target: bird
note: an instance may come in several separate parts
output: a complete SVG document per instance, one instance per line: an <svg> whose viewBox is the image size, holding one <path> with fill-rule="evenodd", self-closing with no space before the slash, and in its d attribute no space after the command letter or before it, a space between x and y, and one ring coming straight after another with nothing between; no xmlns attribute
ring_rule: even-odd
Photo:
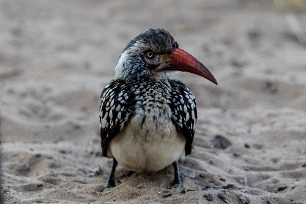
<svg viewBox="0 0 306 204"><path fill-rule="evenodd" d="M108 85L102 91L99 117L100 121L100 131L102 154L105 157L112 158L112 165L106 185L108 188L116 186L115 177L116 168L118 163L124 168L136 172L157 172L171 165L174 167L174 178L170 186L175 187L182 187L178 160L191 153L195 130L195 126L197 118L197 111L195 97L184 83L178 80L172 78L171 72L178 71L191 73L203 77L217 85L218 82L208 69L198 60L190 54L179 47L179 45L168 31L158 28L154 29L152 28L140 34L130 41L123 50L114 71L114 77Z"/></svg>

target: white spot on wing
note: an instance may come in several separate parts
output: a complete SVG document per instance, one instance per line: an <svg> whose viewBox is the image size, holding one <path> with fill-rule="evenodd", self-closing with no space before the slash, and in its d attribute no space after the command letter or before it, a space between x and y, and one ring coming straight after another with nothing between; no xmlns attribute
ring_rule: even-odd
<svg viewBox="0 0 306 204"><path fill-rule="evenodd" d="M187 113L187 107L188 106L184 105L184 112Z"/></svg>
<svg viewBox="0 0 306 204"><path fill-rule="evenodd" d="M188 112L187 111L186 117L186 121L188 121L190 117Z"/></svg>
<svg viewBox="0 0 306 204"><path fill-rule="evenodd" d="M191 116L194 121L196 120L194 111L191 111L192 116L191 114Z"/></svg>
<svg viewBox="0 0 306 204"><path fill-rule="evenodd" d="M110 104L111 108L114 104L114 100L113 98Z"/></svg>
<svg viewBox="0 0 306 204"><path fill-rule="evenodd" d="M101 121L101 127L104 129L106 126L106 121L107 123L105 116Z"/></svg>
<svg viewBox="0 0 306 204"><path fill-rule="evenodd" d="M184 100L182 96L180 99L181 104L184 104Z"/></svg>
<svg viewBox="0 0 306 204"><path fill-rule="evenodd" d="M121 120L121 112L118 112L117 118L120 120Z"/></svg>

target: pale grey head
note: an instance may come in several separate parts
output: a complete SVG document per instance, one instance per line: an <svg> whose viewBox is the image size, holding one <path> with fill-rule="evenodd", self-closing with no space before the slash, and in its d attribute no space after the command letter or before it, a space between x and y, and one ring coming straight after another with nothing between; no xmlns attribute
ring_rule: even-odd
<svg viewBox="0 0 306 204"><path fill-rule="evenodd" d="M118 63L115 69L115 79L120 79L129 80L138 79L142 77L153 77L158 78L167 77L167 72L172 71L181 71L188 72L199 75L207 79L216 84L218 83L213 76L203 64L186 52L180 49L178 44L169 32L162 29L151 29L132 39L125 48L120 56Z"/></svg>

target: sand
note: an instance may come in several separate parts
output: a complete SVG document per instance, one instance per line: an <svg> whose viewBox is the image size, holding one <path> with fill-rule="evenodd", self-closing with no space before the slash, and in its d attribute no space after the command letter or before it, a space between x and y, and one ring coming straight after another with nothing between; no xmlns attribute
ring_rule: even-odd
<svg viewBox="0 0 306 204"><path fill-rule="evenodd" d="M3 194L7 203L244 203L306 203L306 47L297 40L286 18L289 13L294 16L305 34L306 22L306 12L277 7L271 1L231 0L201 1L106 1L90 0L86 1L32 0L0 0L0 83L2 172ZM116 174L117 187L109 189L103 189L111 166L111 160L101 157L98 117L99 97L104 86L112 79L113 69L122 50L133 37L151 27L169 30L184 49L202 61L211 71L219 82L217 86L197 76L181 73L174 74L190 87L197 99L199 116L195 137L193 153L180 162L181 173L184 185L183 189L164 189L173 180L173 169L169 168L155 174L135 174L118 167Z"/></svg>

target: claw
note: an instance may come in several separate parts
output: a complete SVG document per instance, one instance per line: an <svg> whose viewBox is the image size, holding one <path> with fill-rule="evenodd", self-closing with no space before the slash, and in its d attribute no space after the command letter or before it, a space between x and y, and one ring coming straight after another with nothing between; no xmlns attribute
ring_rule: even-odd
<svg viewBox="0 0 306 204"><path fill-rule="evenodd" d="M114 179L109 179L105 187L107 188L111 188L116 186L115 181Z"/></svg>

